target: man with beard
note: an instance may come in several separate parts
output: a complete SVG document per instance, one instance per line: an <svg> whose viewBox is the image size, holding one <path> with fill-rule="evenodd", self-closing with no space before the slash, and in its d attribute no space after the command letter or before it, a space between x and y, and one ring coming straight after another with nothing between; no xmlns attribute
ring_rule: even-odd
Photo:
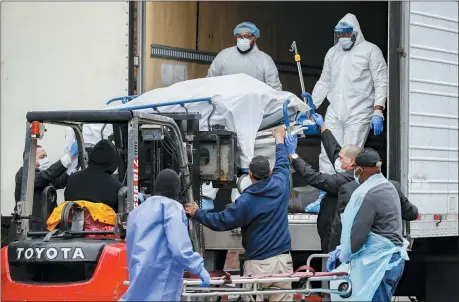
<svg viewBox="0 0 459 302"><path fill-rule="evenodd" d="M233 33L237 40L237 45L222 50L216 57L209 68L207 77L211 77L235 74L243 73L265 83L277 91L282 91L282 86L279 79L279 74L276 66L272 58L257 47L256 41L260 36L260 31L255 24L248 22L243 22L235 27Z"/></svg>

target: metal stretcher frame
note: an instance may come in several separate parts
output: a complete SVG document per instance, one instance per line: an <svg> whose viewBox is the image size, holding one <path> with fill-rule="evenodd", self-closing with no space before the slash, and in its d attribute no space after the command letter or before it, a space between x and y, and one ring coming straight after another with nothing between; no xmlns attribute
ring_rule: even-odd
<svg viewBox="0 0 459 302"><path fill-rule="evenodd" d="M233 279L215 278L211 280L210 285L219 286L225 286L227 287L211 287L207 288L201 287L201 281L185 278L183 282L183 287L182 296L187 301L193 301L193 298L202 297L215 297L232 295L246 297L251 301L254 301L253 296L261 295L284 294L301 294L303 298L312 294L335 294L344 297L349 297L352 292L352 286L349 278L351 273L351 265L345 274L341 272L337 273L330 272L328 273L317 273L309 271L305 272L296 272L287 277L285 274L262 276L249 276L237 277ZM263 288L259 285L265 283L285 283L298 282L304 280L306 281L303 287L295 289L282 289L273 287ZM337 290L324 288L312 288L310 282L319 281L338 281L340 280L348 286L339 286ZM310 263L313 258L328 258L329 254L313 254L307 260L307 267L310 267ZM230 287L226 284L243 285L247 286L242 288L238 287ZM247 285L253 285L249 289Z"/></svg>
<svg viewBox="0 0 459 302"><path fill-rule="evenodd" d="M304 272L296 272L287 276L284 274L277 274L258 276L244 276L231 279L225 277L211 278L210 286L226 286L224 287L201 287L201 280L198 279L184 278L182 292L182 296L187 301L193 301L193 298L202 297L218 297L232 295L245 297L254 302L253 296L259 295L286 294L301 294L303 298L312 294L335 294L345 298L350 296L352 292L352 285L350 280L351 268L350 264L348 271L344 273L341 272L337 273L318 273L310 271ZM274 283L287 283L303 281L306 281L303 287L295 289L282 289L273 287L263 288L259 284ZM321 281L329 282L330 281L341 281L348 284L341 288L341 284L336 290L324 288L312 288L310 282ZM313 258L328 258L329 254L312 254L307 260L306 266L310 268L310 263ZM228 284L239 285L252 285L252 288L244 287L229 287ZM129 285L129 281L124 281L123 285Z"/></svg>

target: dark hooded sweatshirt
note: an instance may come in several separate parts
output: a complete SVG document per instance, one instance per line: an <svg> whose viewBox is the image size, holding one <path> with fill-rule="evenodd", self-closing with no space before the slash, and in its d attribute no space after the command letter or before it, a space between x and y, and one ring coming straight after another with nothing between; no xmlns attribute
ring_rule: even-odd
<svg viewBox="0 0 459 302"><path fill-rule="evenodd" d="M71 201L82 200L103 203L113 208L117 213L118 207L118 192L122 185L119 181L115 179L112 175L116 170L118 166L118 156L115 146L109 140L100 140L94 147L90 155L87 169L74 173L69 177L64 195L66 201Z"/></svg>
<svg viewBox="0 0 459 302"><path fill-rule="evenodd" d="M225 231L241 227L242 233L242 244L245 250L245 260L262 260L282 254L290 251L291 247L291 239L288 227L288 208L290 188L289 175L289 163L286 148L284 144L277 144L276 149L276 162L273 171L272 176L265 180L260 181L248 187L240 197L228 208L218 213L210 213L205 210L199 209L193 217L207 227L215 231Z"/></svg>

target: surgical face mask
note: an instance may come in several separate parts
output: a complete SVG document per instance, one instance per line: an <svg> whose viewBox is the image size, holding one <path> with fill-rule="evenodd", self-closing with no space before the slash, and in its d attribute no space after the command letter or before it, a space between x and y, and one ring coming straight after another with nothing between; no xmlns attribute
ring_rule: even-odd
<svg viewBox="0 0 459 302"><path fill-rule="evenodd" d="M352 46L353 43L350 37L341 37L343 38L339 38L339 42L342 47L343 50L349 50Z"/></svg>
<svg viewBox="0 0 459 302"><path fill-rule="evenodd" d="M343 170L342 168L342 164L339 158L337 159L336 160L334 166L336 172L341 173L345 172L344 168Z"/></svg>
<svg viewBox="0 0 459 302"><path fill-rule="evenodd" d="M239 50L243 51L243 52L248 50L250 47L250 40L246 38L238 38L237 41L237 46L239 49Z"/></svg>
<svg viewBox="0 0 459 302"><path fill-rule="evenodd" d="M48 157L46 157L39 160L39 170L42 171L46 170L50 167L50 163Z"/></svg>

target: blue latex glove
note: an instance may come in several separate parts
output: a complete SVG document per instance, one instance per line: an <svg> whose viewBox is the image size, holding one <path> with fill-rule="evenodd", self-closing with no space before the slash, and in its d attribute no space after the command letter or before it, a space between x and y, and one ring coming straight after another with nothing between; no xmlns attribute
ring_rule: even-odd
<svg viewBox="0 0 459 302"><path fill-rule="evenodd" d="M314 113L311 117L313 121L317 124L319 128L322 128L324 124L324 121L322 115L318 114L319 113Z"/></svg>
<svg viewBox="0 0 459 302"><path fill-rule="evenodd" d="M296 124L300 124L300 125L302 124L304 120L306 120L307 117L305 112L300 112L297 117L296 120Z"/></svg>
<svg viewBox="0 0 459 302"><path fill-rule="evenodd" d="M202 287L209 287L211 279L211 278L208 272L203 268L202 268L199 274L200 279L202 283L201 286Z"/></svg>
<svg viewBox="0 0 459 302"><path fill-rule="evenodd" d="M327 193L324 191L320 190L320 192L319 199L317 200L322 200L325 196Z"/></svg>
<svg viewBox="0 0 459 302"><path fill-rule="evenodd" d="M298 139L296 135L287 135L287 137L285 139L285 143L288 155L295 153L297 146Z"/></svg>
<svg viewBox="0 0 459 302"><path fill-rule="evenodd" d="M320 205L321 199L319 199L314 202L310 204L305 208L305 212L310 213L318 213L320 210Z"/></svg>
<svg viewBox="0 0 459 302"><path fill-rule="evenodd" d="M210 210L214 209L214 201L209 199L201 199L202 209L205 210Z"/></svg>
<svg viewBox="0 0 459 302"><path fill-rule="evenodd" d="M335 269L336 267L336 262L340 255L340 251L341 252L339 247L338 246L335 250L329 253L329 258L327 259L326 268L328 272L329 272Z"/></svg>
<svg viewBox="0 0 459 302"><path fill-rule="evenodd" d="M374 115L371 119L370 125L370 129L373 129L374 133L374 135L379 135L382 133L383 129L383 118L380 116Z"/></svg>
<svg viewBox="0 0 459 302"><path fill-rule="evenodd" d="M139 204L143 203L145 200L145 195L142 193L138 193L138 196Z"/></svg>
<svg viewBox="0 0 459 302"><path fill-rule="evenodd" d="M71 147L69 151L69 154L73 157L77 156L79 153L77 141L75 140Z"/></svg>

